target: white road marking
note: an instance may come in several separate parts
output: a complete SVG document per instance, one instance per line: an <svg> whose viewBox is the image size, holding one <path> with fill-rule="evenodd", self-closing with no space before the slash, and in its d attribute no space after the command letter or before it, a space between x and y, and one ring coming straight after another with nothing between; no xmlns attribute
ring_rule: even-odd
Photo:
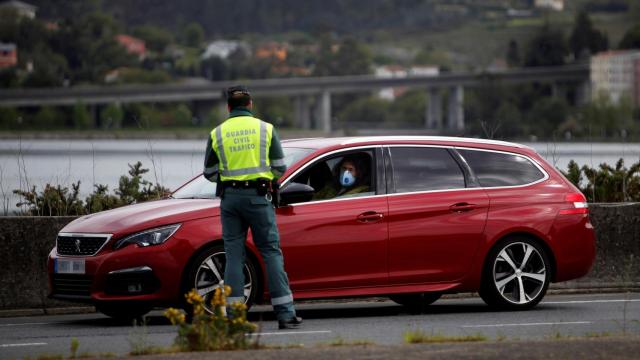
<svg viewBox="0 0 640 360"><path fill-rule="evenodd" d="M640 302L640 299L611 299L607 300L582 300L560 301L549 301L541 302L544 304L570 304L591 303L606 303L627 302Z"/></svg>
<svg viewBox="0 0 640 360"><path fill-rule="evenodd" d="M35 346L43 346L48 344L46 343L19 343L15 344L0 344L0 348L16 347Z"/></svg>
<svg viewBox="0 0 640 360"><path fill-rule="evenodd" d="M307 334L317 334L326 333L330 333L333 331L327 330L322 330L320 331L299 331L279 332L273 332L255 333L251 335L255 336L274 335L286 335Z"/></svg>
<svg viewBox="0 0 640 360"><path fill-rule="evenodd" d="M24 323L6 324L0 324L0 327L5 327L20 326L39 325L52 324L54 323L41 322L37 322L39 323Z"/></svg>
<svg viewBox="0 0 640 360"><path fill-rule="evenodd" d="M577 321L575 322L552 322L530 323L522 323L500 324L495 324L473 325L463 325L460 327L467 328L493 327L503 327L526 326L541 326L564 325L581 325L590 324L593 322L587 321Z"/></svg>

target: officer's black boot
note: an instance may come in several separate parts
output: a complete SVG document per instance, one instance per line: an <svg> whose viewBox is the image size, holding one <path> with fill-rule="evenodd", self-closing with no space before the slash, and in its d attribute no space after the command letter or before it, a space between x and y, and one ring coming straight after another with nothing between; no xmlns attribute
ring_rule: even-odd
<svg viewBox="0 0 640 360"><path fill-rule="evenodd" d="M279 325L279 329L296 329L300 327L302 323L302 318L300 317L294 317L287 320L280 320L278 321Z"/></svg>

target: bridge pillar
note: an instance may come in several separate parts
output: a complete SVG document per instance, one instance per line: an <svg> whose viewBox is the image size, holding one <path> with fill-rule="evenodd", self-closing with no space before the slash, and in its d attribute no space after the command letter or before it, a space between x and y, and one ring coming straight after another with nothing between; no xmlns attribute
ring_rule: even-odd
<svg viewBox="0 0 640 360"><path fill-rule="evenodd" d="M311 116L310 105L306 96L297 96L294 101L295 111L295 122L298 127L302 129L311 129Z"/></svg>
<svg viewBox="0 0 640 360"><path fill-rule="evenodd" d="M203 125L212 111L215 106L215 102L210 100L198 100L192 102L192 117L195 118L197 125Z"/></svg>
<svg viewBox="0 0 640 360"><path fill-rule="evenodd" d="M584 105L589 103L591 100L592 95L591 92L591 85L589 80L580 83L577 88L575 101L578 106Z"/></svg>
<svg viewBox="0 0 640 360"><path fill-rule="evenodd" d="M454 130L459 131L464 129L464 106L463 108L464 100L464 88L461 86L457 86L450 89L448 99L448 107L447 126L449 130Z"/></svg>
<svg viewBox="0 0 640 360"><path fill-rule="evenodd" d="M429 87L427 97L428 95L426 111L425 118L426 116L425 122L426 128L431 129L442 129L442 97L439 88L430 88Z"/></svg>
<svg viewBox="0 0 640 360"><path fill-rule="evenodd" d="M320 96L319 117L320 122L318 127L325 133L329 133L332 131L331 124L331 116L332 118L331 109L331 94L328 90L324 90Z"/></svg>

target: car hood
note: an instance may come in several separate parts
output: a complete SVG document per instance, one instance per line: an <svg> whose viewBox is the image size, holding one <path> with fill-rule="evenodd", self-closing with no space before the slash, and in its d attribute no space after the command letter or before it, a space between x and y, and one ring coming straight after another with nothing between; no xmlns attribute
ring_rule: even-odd
<svg viewBox="0 0 640 360"><path fill-rule="evenodd" d="M219 199L165 199L126 206L81 217L73 221L64 227L60 232L77 233L95 233L112 234L116 237L159 226L178 223L201 218L219 216Z"/></svg>

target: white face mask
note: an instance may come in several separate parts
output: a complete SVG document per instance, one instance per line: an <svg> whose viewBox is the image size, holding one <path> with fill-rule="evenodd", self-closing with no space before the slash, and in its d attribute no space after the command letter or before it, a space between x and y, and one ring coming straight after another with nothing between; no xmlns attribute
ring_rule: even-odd
<svg viewBox="0 0 640 360"><path fill-rule="evenodd" d="M356 179L355 178L351 173L349 170L343 170L340 176L340 184L345 187L349 187L353 185L354 184Z"/></svg>

